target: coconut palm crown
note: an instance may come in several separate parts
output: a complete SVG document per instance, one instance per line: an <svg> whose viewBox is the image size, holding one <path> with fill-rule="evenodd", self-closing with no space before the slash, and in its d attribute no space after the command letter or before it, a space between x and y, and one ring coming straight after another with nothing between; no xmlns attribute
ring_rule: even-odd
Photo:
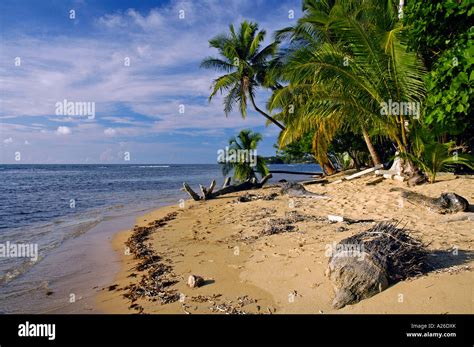
<svg viewBox="0 0 474 347"><path fill-rule="evenodd" d="M244 119L247 115L247 105L249 100L253 108L270 122L273 123L283 130L284 126L256 105L255 98L255 92L258 87L271 87L267 73L272 60L277 50L278 42L276 41L262 48L261 47L266 34L265 30L259 30L258 24L250 22L243 21L240 26L239 30L236 30L233 25L229 26L230 35L226 34L222 34L215 37L209 41L210 46L218 50L219 57L208 57L202 61L201 67L209 69L213 69L227 73L214 80L209 101L219 92L225 94L224 101L224 111L227 117L235 105L239 106L240 114Z"/></svg>

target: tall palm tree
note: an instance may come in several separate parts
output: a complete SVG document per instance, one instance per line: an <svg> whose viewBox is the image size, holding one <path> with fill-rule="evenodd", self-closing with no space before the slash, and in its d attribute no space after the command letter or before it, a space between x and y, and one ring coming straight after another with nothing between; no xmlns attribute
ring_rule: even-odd
<svg viewBox="0 0 474 347"><path fill-rule="evenodd" d="M237 137L232 137L229 141L229 145L228 147L231 158L227 158L221 162L223 175L227 176L231 171L235 172L233 176L235 180L240 181L256 178L256 173L260 174L262 178L268 174L269 170L264 159L260 156L256 155L257 145L262 139L261 134L253 132L252 130L242 130ZM253 156L251 160L249 160L249 155ZM239 154L247 154L247 156Z"/></svg>
<svg viewBox="0 0 474 347"><path fill-rule="evenodd" d="M274 42L261 49L261 45L265 37L266 32L258 29L258 24L250 22L243 21L238 31L236 31L233 25L229 25L230 35L222 34L215 37L209 41L210 46L218 50L220 57L208 57L202 61L201 67L226 72L226 74L216 79L213 83L213 89L209 99L210 102L217 92L226 93L224 100L224 110L227 117L235 104L239 104L241 116L245 118L247 114L247 100L249 99L254 109L268 120L283 130L286 129L281 123L272 117L256 105L255 98L255 91L260 86L268 86L267 71L269 67L271 58L275 55L278 46L278 42Z"/></svg>
<svg viewBox="0 0 474 347"><path fill-rule="evenodd" d="M403 114L386 116L380 113L381 104L388 101L420 102L424 98L423 69L422 64L415 54L407 53L401 42L400 35L402 28L397 18L397 8L390 1L384 2L373 0L304 0L305 14L294 27L286 28L277 33L277 38L281 39L286 38L290 39L290 49L286 55L282 78L289 83L286 87L274 91L268 106L269 110L279 109L281 113L274 117L285 122L287 128L280 136L280 143L284 144L293 140L310 130L315 131L314 146L317 157L324 161L325 152L336 131L341 128L347 128L362 135L375 165L381 161L371 141L369 132L377 132L389 137L395 142L401 152L406 152L410 146L406 132L406 118ZM293 113L289 112L288 105L292 105Z"/></svg>

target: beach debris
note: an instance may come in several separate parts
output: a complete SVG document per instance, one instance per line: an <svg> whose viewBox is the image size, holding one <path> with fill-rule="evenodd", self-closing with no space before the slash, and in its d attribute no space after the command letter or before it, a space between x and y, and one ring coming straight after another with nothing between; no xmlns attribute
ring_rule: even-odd
<svg viewBox="0 0 474 347"><path fill-rule="evenodd" d="M401 175L394 171L390 170L376 170L375 173L375 175L379 176L383 176L381 178L396 180L403 182L405 179L405 177Z"/></svg>
<svg viewBox="0 0 474 347"><path fill-rule="evenodd" d="M329 181L326 179L315 179L317 180L312 180L304 181L300 182L300 184L305 185L322 184L323 185L328 183Z"/></svg>
<svg viewBox="0 0 474 347"><path fill-rule="evenodd" d="M288 219L284 218L276 218L268 220L264 228L260 233L263 237L265 235L269 235L280 234L280 233L296 231L297 227L291 224L291 223Z"/></svg>
<svg viewBox="0 0 474 347"><path fill-rule="evenodd" d="M379 164L371 168L366 169L362 171L360 171L351 175L343 177L342 178L331 183L332 184L336 184L340 183L344 181L352 180L353 179L358 178L367 174L375 172L376 170L383 169L383 164Z"/></svg>
<svg viewBox="0 0 474 347"><path fill-rule="evenodd" d="M288 182L281 185L281 187L280 194L284 195L288 195L290 197L305 197L315 198L328 199L330 198L324 195L314 193L307 190L305 188L302 184L294 182Z"/></svg>
<svg viewBox="0 0 474 347"><path fill-rule="evenodd" d="M408 186L412 187L423 183L427 182L427 176L419 172L417 172L413 174L407 181Z"/></svg>
<svg viewBox="0 0 474 347"><path fill-rule="evenodd" d="M285 212L285 219L290 223L295 223L314 219L314 216L306 215L304 215L297 211L287 211L289 212Z"/></svg>
<svg viewBox="0 0 474 347"><path fill-rule="evenodd" d="M335 290L335 297L332 305L338 309L350 304L356 303L363 299L368 298L384 290L390 285L407 278L422 274L429 270L429 266L426 260L428 254L423 244L418 240L413 238L402 228L398 228L398 224L382 222L365 231L345 239L335 245L331 246L326 255L330 257L326 274L332 282Z"/></svg>
<svg viewBox="0 0 474 347"><path fill-rule="evenodd" d="M271 201L271 200L275 200L279 195L278 193L270 193L270 194L263 196L262 200Z"/></svg>
<svg viewBox="0 0 474 347"><path fill-rule="evenodd" d="M276 308L269 306L271 307L267 307L267 312L270 314L272 314L276 312Z"/></svg>
<svg viewBox="0 0 474 347"><path fill-rule="evenodd" d="M333 223L344 222L347 224L367 223L371 223L376 222L372 219L354 219L336 215L328 215L327 217L330 222Z"/></svg>
<svg viewBox="0 0 474 347"><path fill-rule="evenodd" d="M217 313L234 314L246 314L248 313L241 309L245 306L256 303L258 300L253 299L246 295L237 298L237 303L235 303L231 300L226 300L222 303L222 294L214 294L210 296L206 296L202 295L191 297L191 302L202 303L208 303L210 304L209 308L211 312Z"/></svg>
<svg viewBox="0 0 474 347"><path fill-rule="evenodd" d="M179 295L176 290L170 289L170 287L178 282L173 273L170 265L163 263L162 258L156 254L149 242L150 236L160 228L164 226L170 221L176 218L178 213L173 211L162 218L149 223L146 227L135 227L131 236L126 242L131 254L140 261L135 267L136 271L145 272L138 283L132 283L123 289L127 291L122 295L133 303L140 298L145 298L154 301L158 300L163 304L174 302L179 300ZM132 307L143 313L143 309L138 306Z"/></svg>
<svg viewBox="0 0 474 347"><path fill-rule="evenodd" d="M414 192L399 188L393 188L389 191L397 191L401 192L401 196L409 202L421 206L426 207L429 211L438 213L443 214L449 213L464 212L468 211L469 207L469 202L463 197L455 193L450 192L448 193L442 193L439 198L432 198L416 192Z"/></svg>
<svg viewBox="0 0 474 347"><path fill-rule="evenodd" d="M222 313L226 314L243 315L248 313L238 307L231 305L232 301L229 302L226 302L218 304L216 304L210 307L211 312Z"/></svg>
<svg viewBox="0 0 474 347"><path fill-rule="evenodd" d="M243 182L239 184L233 185L227 185L214 193L213 190L216 184L215 180L213 180L208 189L200 185L200 189L202 194L201 196L196 193L185 181L183 184L183 190L187 192L195 201L207 200L215 198L219 196L231 193L248 190L261 188L271 177L272 179L272 174L269 174L263 177L259 183L254 179L250 179Z"/></svg>
<svg viewBox="0 0 474 347"><path fill-rule="evenodd" d="M382 182L385 179L382 177L376 177L376 178L369 181L364 184L368 185L375 185Z"/></svg>
<svg viewBox="0 0 474 347"><path fill-rule="evenodd" d="M237 200L237 202L248 202L253 201L259 199L253 194L249 194L247 193L243 195L238 197Z"/></svg>
<svg viewBox="0 0 474 347"><path fill-rule="evenodd" d="M204 278L196 275L190 275L188 278L187 284L190 288L194 288L201 287L204 283Z"/></svg>
<svg viewBox="0 0 474 347"><path fill-rule="evenodd" d="M142 306L136 303L134 303L129 306L129 309L132 309L137 310L139 314L142 313L143 313L144 309Z"/></svg>
<svg viewBox="0 0 474 347"><path fill-rule="evenodd" d="M341 227L336 228L336 232L343 232L348 230L348 228L343 226L339 226Z"/></svg>
<svg viewBox="0 0 474 347"><path fill-rule="evenodd" d="M189 315L190 314L192 313L187 310L187 309L191 307L192 306L187 305L183 303L182 304L182 308L184 313Z"/></svg>
<svg viewBox="0 0 474 347"><path fill-rule="evenodd" d="M448 219L444 221L445 223L461 221L474 221L474 212L467 212L463 214L462 215L451 218Z"/></svg>
<svg viewBox="0 0 474 347"><path fill-rule="evenodd" d="M351 180L362 176L376 171L376 170L381 169L383 168L383 164L380 164L373 167L353 174L354 175L347 176L343 179L347 180Z"/></svg>
<svg viewBox="0 0 474 347"><path fill-rule="evenodd" d="M199 184L201 192L204 197L210 196L210 195L214 189L216 184L216 181L214 180L212 180L210 185L209 188L205 188L204 186L200 185Z"/></svg>
<svg viewBox="0 0 474 347"><path fill-rule="evenodd" d="M278 195L277 193L271 193L267 195L259 195L246 193L243 195L238 197L236 201L239 202L248 202L258 200L266 200L264 201L276 200L274 199L279 196Z"/></svg>
<svg viewBox="0 0 474 347"><path fill-rule="evenodd" d="M108 291L113 291L117 289L118 285L119 284L113 284L115 285L111 285L108 287Z"/></svg>
<svg viewBox="0 0 474 347"><path fill-rule="evenodd" d="M260 233L261 236L268 235L280 234L280 233L297 231L298 227L292 224L305 221L322 221L323 219L317 216L307 215L302 214L297 211L290 211L285 213L285 216L282 218L272 218L268 220L264 229Z"/></svg>
<svg viewBox="0 0 474 347"><path fill-rule="evenodd" d="M241 307L252 304L256 302L256 300L251 298L247 295L243 295L243 296L237 298L237 301L240 307Z"/></svg>
<svg viewBox="0 0 474 347"><path fill-rule="evenodd" d="M342 222L344 221L344 217L335 215L328 215L328 220L331 222Z"/></svg>
<svg viewBox="0 0 474 347"><path fill-rule="evenodd" d="M436 273L444 273L455 274L466 271L470 271L473 269L468 265L455 265L445 268L437 269L432 272Z"/></svg>
<svg viewBox="0 0 474 347"><path fill-rule="evenodd" d="M305 221L329 223L326 217L303 214L297 211L286 211L284 217L268 219L266 224L263 230L258 234L261 236L272 235L287 232L298 231L297 227L292 224ZM260 220L273 214L276 213L276 210L272 210L265 214L259 213L252 217L252 220Z"/></svg>
<svg viewBox="0 0 474 347"><path fill-rule="evenodd" d="M223 295L221 294L214 294L210 296L208 296L200 295L192 297L191 296L191 301L199 303L209 302L213 304Z"/></svg>
<svg viewBox="0 0 474 347"><path fill-rule="evenodd" d="M231 177L226 177L224 180L222 187L223 188L224 188L230 185L231 181Z"/></svg>
<svg viewBox="0 0 474 347"><path fill-rule="evenodd" d="M426 182L426 176L423 174L416 168L407 161L400 158L399 152L395 152L395 158L391 167L387 170L380 169L375 171L375 175L382 176L381 178L396 180L402 182L407 181L408 186L414 186Z"/></svg>

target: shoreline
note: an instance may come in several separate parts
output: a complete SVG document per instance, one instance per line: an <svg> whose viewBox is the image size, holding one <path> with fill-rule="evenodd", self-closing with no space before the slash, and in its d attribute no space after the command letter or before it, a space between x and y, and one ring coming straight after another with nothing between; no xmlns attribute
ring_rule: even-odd
<svg viewBox="0 0 474 347"><path fill-rule="evenodd" d="M119 259L111 244L113 237L123 229L133 226L137 217L150 209L140 211L131 209L120 211L114 215L103 216L90 227L77 233L77 237L68 238L44 257L27 271L6 284L2 293L5 313L28 312L35 314L94 313L103 313L95 306L95 298L97 290L113 280L121 264Z"/></svg>
<svg viewBox="0 0 474 347"><path fill-rule="evenodd" d="M121 266L111 286L125 286L131 282L130 275L138 272L132 269L140 262L131 255L126 255L126 242L132 234L132 230L124 230L116 233L111 241L112 246L120 260ZM110 286L106 286L96 294L96 304L98 309L105 313L137 313L133 309L129 309L130 304L122 296L124 291L109 290ZM204 279L212 284L195 290L188 288L185 284L187 278L182 277L178 286L179 294L185 294L185 303L187 298L200 297L198 300L203 300L206 296L211 298L214 295L212 286L214 279L208 276ZM161 207L141 216L136 218L136 225L142 226L147 224L152 221L162 218L169 214L180 210L179 206L173 205ZM230 271L226 274L229 286L225 289L235 293L237 299L240 292L238 288L232 289L233 283L239 282L239 265L232 264L229 268ZM179 313L186 314L186 310L181 300L174 303L160 306L159 314L172 314ZM270 296L257 288L250 288L253 286L246 286L246 290L250 290L253 295L257 295L263 302L267 302L270 306L274 304ZM199 204L187 199L186 204L188 208L193 209ZM206 306L207 301L202 302L194 302L199 306ZM256 314L259 311L255 302L253 306ZM214 263L213 259L208 259L209 264ZM171 247L167 247L167 250L173 252ZM228 253L227 259L231 258Z"/></svg>
<svg viewBox="0 0 474 347"><path fill-rule="evenodd" d="M448 221L454 215L440 215L410 204L400 205L399 193L389 191L394 187L407 187L399 182L387 180L372 186L366 185L373 177L365 177L335 185L310 185L306 189L319 194L324 194L331 199L289 198L283 195L268 201L260 199L248 202L237 202L238 197L246 193L265 195L278 192L277 188L266 187L258 190L230 194L217 199L201 202L186 200L184 208L175 205L156 209L136 219L136 226L143 227L173 212L177 212L177 217L151 233L149 242L155 252L171 270L175 284L169 286L181 299L167 304L140 298L134 307L123 296L128 285L138 283L143 274L134 268L139 262L130 255L125 255L125 242L132 234L132 230L117 232L111 242L120 259L120 269L111 285L98 292L96 299L97 308L104 313L158 313L162 314L255 313L474 313L471 289L473 280L474 252L471 221ZM401 220L412 235L429 244L429 250L448 252L442 269L396 283L377 295L337 310L331 307L333 295L332 284L325 275L328 259L324 256L325 246L367 229L371 225L362 223L349 225L316 221L312 217L326 217L330 213L350 218L372 218L376 220ZM465 197L470 202L474 201L473 176L444 175L436 184L419 186L410 189L436 198L441 192L452 191ZM287 218L292 213L298 213L304 216L303 220L294 223L295 231L272 235L261 235L272 218ZM185 284L190 274L202 276L207 282L203 287L190 288ZM449 250L459 248L459 254L450 256Z"/></svg>
<svg viewBox="0 0 474 347"><path fill-rule="evenodd" d="M26 226L20 226L26 234L35 236L39 235L35 242L40 242L44 232L52 242L59 242L55 247L40 249L40 260L3 285L0 292L1 302L0 311L6 313L103 313L95 304L95 297L102 287L112 282L121 263L111 243L114 236L121 230L133 227L135 220L145 213L149 213L162 206L178 206L179 198L186 198L186 193L180 193L176 190L156 193L153 204L149 200L140 201L132 191L125 201L97 207L78 212L78 215L60 216L54 219ZM215 175L209 175L209 169L197 171L206 181ZM190 181L195 185L198 178ZM144 196L149 198L149 194Z"/></svg>

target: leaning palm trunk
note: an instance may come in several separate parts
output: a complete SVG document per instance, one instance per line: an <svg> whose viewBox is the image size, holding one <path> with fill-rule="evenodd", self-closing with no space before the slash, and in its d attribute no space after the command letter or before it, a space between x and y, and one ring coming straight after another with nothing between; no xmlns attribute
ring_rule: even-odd
<svg viewBox="0 0 474 347"><path fill-rule="evenodd" d="M256 104L253 95L250 93L249 92L250 99L253 106L255 110L265 117L268 120L273 123L277 126L282 130L285 130L285 127L279 122L260 109Z"/></svg>
<svg viewBox="0 0 474 347"><path fill-rule="evenodd" d="M374 166L382 164L381 163L381 161L376 150L375 149L365 127L361 126L363 137L368 149L372 159Z"/></svg>

